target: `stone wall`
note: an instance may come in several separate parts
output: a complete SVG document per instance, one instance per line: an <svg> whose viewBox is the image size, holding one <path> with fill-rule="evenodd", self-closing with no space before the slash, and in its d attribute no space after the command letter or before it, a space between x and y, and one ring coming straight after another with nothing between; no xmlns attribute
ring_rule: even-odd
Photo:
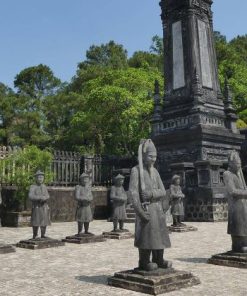
<svg viewBox="0 0 247 296"><path fill-rule="evenodd" d="M215 222L226 221L228 217L228 205L227 200L226 198L220 199L215 199L207 200L201 199L199 198L198 200L194 201L190 200L186 203L185 210L186 215L185 218L186 221L190 221L211 222Z"/></svg>
<svg viewBox="0 0 247 296"><path fill-rule="evenodd" d="M74 198L74 187L48 187L50 198L48 203L51 211L51 218L52 222L67 222L75 220L75 213L77 204ZM7 226L16 226L17 222L23 220L22 214L20 217L19 211L19 207L13 198L16 188L12 187L2 188L2 193L3 205L1 211L2 225ZM94 215L94 219L106 219L110 216L109 195L109 190L105 187L93 187L93 193L94 199L92 207ZM31 209L31 204L32 203L28 202L27 207L27 211L25 211L25 218L28 212L30 213Z"/></svg>

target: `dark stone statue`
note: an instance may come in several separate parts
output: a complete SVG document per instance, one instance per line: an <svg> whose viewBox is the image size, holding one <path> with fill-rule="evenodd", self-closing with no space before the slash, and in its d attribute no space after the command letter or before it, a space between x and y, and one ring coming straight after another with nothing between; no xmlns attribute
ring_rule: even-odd
<svg viewBox="0 0 247 296"><path fill-rule="evenodd" d="M91 204L93 200L93 198L91 184L89 175L85 173L83 173L80 177L80 179L81 185L77 185L75 188L75 198L78 202L76 213L76 220L78 223L78 235L82 234L83 226L84 223L84 230L85 234L91 234L88 232L89 228L89 224L93 219L92 211L91 208Z"/></svg>
<svg viewBox="0 0 247 296"><path fill-rule="evenodd" d="M170 185L171 213L173 217L173 225L171 226L184 226L186 225L182 223L182 219L184 215L184 210L183 199L185 196L182 192L180 184L180 176L178 175L174 175L172 179L172 184Z"/></svg>
<svg viewBox="0 0 247 296"><path fill-rule="evenodd" d="M112 216L113 224L114 229L113 230L114 232L121 231L125 231L124 228L124 222L127 218L126 211L127 195L123 187L124 180L124 176L123 176L119 174L119 175L115 177L115 182L114 186L111 187L110 197L112 204L113 212ZM118 222L119 224L119 230L118 227Z"/></svg>
<svg viewBox="0 0 247 296"><path fill-rule="evenodd" d="M129 190L134 208L136 213L135 236L135 245L139 250L139 269L151 271L161 268L166 268L171 267L171 262L167 261L163 259L164 248L168 248L171 246L166 221L166 214L165 214L169 207L169 202L162 181L158 172L154 167L157 156L156 149L152 141L149 139L147 140L142 140L139 147L138 156L139 165L134 167L131 172ZM152 262L150 262L150 256L152 252Z"/></svg>
<svg viewBox="0 0 247 296"><path fill-rule="evenodd" d="M228 234L230 234L232 238L232 252L240 252L247 253L247 189L245 181L243 175L241 167L241 161L239 156L237 152L233 151L230 155L228 161L228 170L224 174L224 181L227 189L228 195Z"/></svg>
<svg viewBox="0 0 247 296"><path fill-rule="evenodd" d="M40 226L41 230L41 238L45 238L46 227L51 224L50 221L50 210L48 205L47 202L49 198L47 187L43 184L44 180L44 173L39 170L38 170L35 175L36 183L35 185L31 185L29 190L29 194L28 196L31 201L32 201L32 207L31 224L33 228L33 239L37 238L38 233L38 229Z"/></svg>

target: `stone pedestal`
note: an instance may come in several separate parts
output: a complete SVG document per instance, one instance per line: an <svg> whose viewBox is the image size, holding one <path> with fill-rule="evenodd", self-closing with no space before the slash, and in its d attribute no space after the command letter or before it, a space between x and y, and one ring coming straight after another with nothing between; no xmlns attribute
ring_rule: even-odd
<svg viewBox="0 0 247 296"><path fill-rule="evenodd" d="M153 272L148 272L142 271L137 269L119 272L115 273L113 277L108 278L108 284L112 286L153 295L156 295L176 290L183 288L190 287L194 285L200 284L200 280L189 272L179 271L178 271L171 268L167 269L159 269Z"/></svg>
<svg viewBox="0 0 247 296"><path fill-rule="evenodd" d="M46 237L48 238L39 238L26 240L22 240L18 243L16 245L17 247L29 249L35 250L38 249L52 248L55 247L63 246L66 244L60 240L50 238Z"/></svg>
<svg viewBox="0 0 247 296"><path fill-rule="evenodd" d="M195 231L199 230L197 228L193 226L189 226L184 224L185 225L179 226L174 226L172 225L168 227L169 231L172 232L184 232Z"/></svg>
<svg viewBox="0 0 247 296"><path fill-rule="evenodd" d="M9 253L16 252L16 248L15 250L14 246L5 244L0 244L0 254L4 254Z"/></svg>
<svg viewBox="0 0 247 296"><path fill-rule="evenodd" d="M208 263L218 265L233 267L240 268L247 268L247 253L237 253L230 251L229 252L213 255L208 261Z"/></svg>
<svg viewBox="0 0 247 296"><path fill-rule="evenodd" d="M119 231L103 232L102 234L105 238L110 239L117 239L119 240L132 238L135 236L132 233L127 230L117 230Z"/></svg>
<svg viewBox="0 0 247 296"><path fill-rule="evenodd" d="M62 240L63 242L72 243L80 244L93 243L102 242L106 241L106 237L105 239L103 235L101 235L87 234L84 233L79 235L68 236L64 239Z"/></svg>

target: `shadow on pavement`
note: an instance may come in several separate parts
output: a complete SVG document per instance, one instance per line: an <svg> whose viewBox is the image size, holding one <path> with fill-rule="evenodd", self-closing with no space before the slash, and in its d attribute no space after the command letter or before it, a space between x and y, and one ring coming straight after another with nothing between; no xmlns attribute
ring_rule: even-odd
<svg viewBox="0 0 247 296"><path fill-rule="evenodd" d="M182 261L182 262L197 263L207 263L208 258L175 258L175 260Z"/></svg>
<svg viewBox="0 0 247 296"><path fill-rule="evenodd" d="M98 284L107 285L107 279L112 276L110 275L99 275L91 276L87 276L81 275L83 276L76 276L75 279L81 281L91 283Z"/></svg>

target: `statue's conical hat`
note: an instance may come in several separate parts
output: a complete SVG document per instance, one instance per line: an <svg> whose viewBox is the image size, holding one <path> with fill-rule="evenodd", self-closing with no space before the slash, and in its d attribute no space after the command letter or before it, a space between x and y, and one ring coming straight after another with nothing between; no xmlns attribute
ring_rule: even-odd
<svg viewBox="0 0 247 296"><path fill-rule="evenodd" d="M123 175L119 174L115 177L115 180L120 179L124 179L125 177Z"/></svg>
<svg viewBox="0 0 247 296"><path fill-rule="evenodd" d="M40 170L38 170L34 175L35 177L41 175L45 176L43 175L45 175L44 172L43 172Z"/></svg>
<svg viewBox="0 0 247 296"><path fill-rule="evenodd" d="M177 179L178 179L182 178L178 175L176 173L172 178L172 183Z"/></svg>
<svg viewBox="0 0 247 296"><path fill-rule="evenodd" d="M154 144L151 139L147 139L143 144L143 153L146 153L144 154L151 152L157 152L156 148Z"/></svg>
<svg viewBox="0 0 247 296"><path fill-rule="evenodd" d="M89 175L85 173L84 173L80 175L80 179L83 179L88 177L89 179Z"/></svg>

